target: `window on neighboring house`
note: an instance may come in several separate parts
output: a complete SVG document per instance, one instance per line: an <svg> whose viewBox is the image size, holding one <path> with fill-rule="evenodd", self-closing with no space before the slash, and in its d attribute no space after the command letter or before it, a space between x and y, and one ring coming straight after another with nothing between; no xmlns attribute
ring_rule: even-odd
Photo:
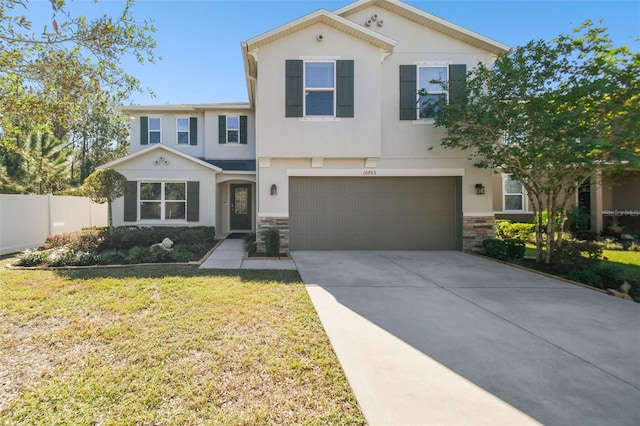
<svg viewBox="0 0 640 426"><path fill-rule="evenodd" d="M525 211L525 191L523 185L519 181L510 179L507 175L503 179L504 210L507 211Z"/></svg>
<svg viewBox="0 0 640 426"><path fill-rule="evenodd" d="M305 95L304 100L306 116L334 116L335 96L335 66L334 62L314 62L306 61L304 71L304 85Z"/></svg>
<svg viewBox="0 0 640 426"><path fill-rule="evenodd" d="M140 219L173 220L186 220L186 183L182 182L177 183L173 182L140 182Z"/></svg>
<svg viewBox="0 0 640 426"><path fill-rule="evenodd" d="M448 78L448 66L418 66L417 69L418 74L417 79L420 94L418 96L418 118L436 118L442 109L447 104L448 92L447 88Z"/></svg>
<svg viewBox="0 0 640 426"><path fill-rule="evenodd" d="M176 122L177 132L177 144L189 144L190 140L190 127L189 118L177 118L177 124Z"/></svg>
<svg viewBox="0 0 640 426"><path fill-rule="evenodd" d="M157 117L149 117L148 122L148 139L149 143L154 144L161 142L161 118Z"/></svg>

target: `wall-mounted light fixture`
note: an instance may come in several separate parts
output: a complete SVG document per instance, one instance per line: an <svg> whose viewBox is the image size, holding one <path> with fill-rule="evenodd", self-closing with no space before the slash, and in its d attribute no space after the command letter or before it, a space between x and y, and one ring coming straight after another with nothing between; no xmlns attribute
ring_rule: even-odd
<svg viewBox="0 0 640 426"><path fill-rule="evenodd" d="M476 184L475 185L476 193L477 195L481 195L485 194L485 187L483 184L479 183L478 183Z"/></svg>
<svg viewBox="0 0 640 426"><path fill-rule="evenodd" d="M278 195L277 194L277 186L274 184L272 184L271 187L270 192L272 196Z"/></svg>

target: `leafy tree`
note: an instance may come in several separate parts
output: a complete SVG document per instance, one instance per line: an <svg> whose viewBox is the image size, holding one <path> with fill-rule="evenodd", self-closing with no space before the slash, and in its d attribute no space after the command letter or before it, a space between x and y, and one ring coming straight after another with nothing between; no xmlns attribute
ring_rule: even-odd
<svg viewBox="0 0 640 426"><path fill-rule="evenodd" d="M73 147L79 138L88 141L100 140L99 144L83 143L79 182L93 170L91 159L93 146L97 147L101 156L109 156L109 152L123 147L121 129L114 124L121 120L121 113L111 105L122 104L133 91L143 91L138 79L125 72L120 65L122 57L133 56L141 63L155 61L154 50L156 44L152 37L155 28L147 21L136 20L132 13L134 0L127 0L121 13L114 16L100 15L100 4L92 4L90 13L97 12L97 19L73 15L67 0L49 0L52 15L50 23L39 28L29 15L29 8L42 7L29 0L0 0L0 155L0 164L6 169L19 172L23 154L22 149L32 134L49 134ZM97 106L106 104L111 107L100 106L100 123L108 123L107 129L101 128L99 137L88 137L85 128L95 116ZM23 182L18 173L3 179L2 191L23 192L28 182Z"/></svg>
<svg viewBox="0 0 640 426"><path fill-rule="evenodd" d="M551 263L554 247L561 246L568 205L582 183L598 174L640 163L640 145L637 138L640 133L640 53L631 51L628 47L614 47L604 28L597 28L589 20L570 35L563 35L550 42L542 40L533 41L499 57L490 68L481 63L468 74L464 103L444 106L444 113L436 118L436 125L447 128L447 136L441 141L444 147L465 149L481 168L499 169L525 186L536 219L537 261L543 261L543 247L547 247L544 262ZM543 222L543 210L547 217L559 217L559 221L551 220Z"/></svg>
<svg viewBox="0 0 640 426"><path fill-rule="evenodd" d="M117 199L125 194L127 181L123 175L112 169L101 169L96 171L87 177L84 182L83 187L85 194L95 202L102 204L107 202L108 206L108 224L109 228L113 228L112 204L113 200Z"/></svg>

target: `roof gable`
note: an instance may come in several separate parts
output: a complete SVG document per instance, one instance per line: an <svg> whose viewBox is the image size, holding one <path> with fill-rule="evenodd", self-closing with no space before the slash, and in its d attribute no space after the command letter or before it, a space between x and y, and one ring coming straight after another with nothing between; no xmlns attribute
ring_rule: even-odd
<svg viewBox="0 0 640 426"><path fill-rule="evenodd" d="M398 0L360 0L335 11L334 13L344 18L371 6L376 6L389 11L397 15L414 22L491 53L496 54L500 54L507 53L511 47L435 16L425 12Z"/></svg>
<svg viewBox="0 0 640 426"><path fill-rule="evenodd" d="M222 169L192 156L166 146L161 144L157 144L136 152L132 153L108 163L99 166L95 169L106 169L113 168L143 156L147 155L156 151L164 151L175 155L218 173L223 171Z"/></svg>

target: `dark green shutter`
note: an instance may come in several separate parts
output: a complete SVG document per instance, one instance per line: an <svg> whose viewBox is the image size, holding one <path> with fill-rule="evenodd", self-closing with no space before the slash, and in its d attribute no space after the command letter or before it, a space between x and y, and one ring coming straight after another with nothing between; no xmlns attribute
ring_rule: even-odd
<svg viewBox="0 0 640 426"><path fill-rule="evenodd" d="M226 116L224 115L219 115L218 119L219 135L219 144L226 144L227 140L226 129Z"/></svg>
<svg viewBox="0 0 640 426"><path fill-rule="evenodd" d="M127 181L126 188L124 196L124 213L123 220L126 222L137 222L137 186L138 186L136 181Z"/></svg>
<svg viewBox="0 0 640 426"><path fill-rule="evenodd" d="M247 128L248 126L248 120L247 116L240 116L240 144L247 144L248 142Z"/></svg>
<svg viewBox="0 0 640 426"><path fill-rule="evenodd" d="M414 65L400 65L400 120L417 120L417 67Z"/></svg>
<svg viewBox="0 0 640 426"><path fill-rule="evenodd" d="M466 64L455 64L449 66L449 97L450 95L449 104L464 104L464 99L466 87Z"/></svg>
<svg viewBox="0 0 640 426"><path fill-rule="evenodd" d="M194 181L192 182L187 182L187 222L195 222L199 221L199 181Z"/></svg>
<svg viewBox="0 0 640 426"><path fill-rule="evenodd" d="M190 124L190 145L197 145L197 118L192 116L189 120Z"/></svg>
<svg viewBox="0 0 640 426"><path fill-rule="evenodd" d="M303 117L303 97L304 93L303 74L303 60L286 60L286 85L285 89L286 93L286 102L285 117Z"/></svg>
<svg viewBox="0 0 640 426"><path fill-rule="evenodd" d="M140 118L140 144L143 145L147 145L148 143L148 117L144 116Z"/></svg>
<svg viewBox="0 0 640 426"><path fill-rule="evenodd" d="M354 117L354 60L338 60L336 63L336 68L337 86L336 84L337 99L336 106L337 104L336 115L338 117Z"/></svg>

